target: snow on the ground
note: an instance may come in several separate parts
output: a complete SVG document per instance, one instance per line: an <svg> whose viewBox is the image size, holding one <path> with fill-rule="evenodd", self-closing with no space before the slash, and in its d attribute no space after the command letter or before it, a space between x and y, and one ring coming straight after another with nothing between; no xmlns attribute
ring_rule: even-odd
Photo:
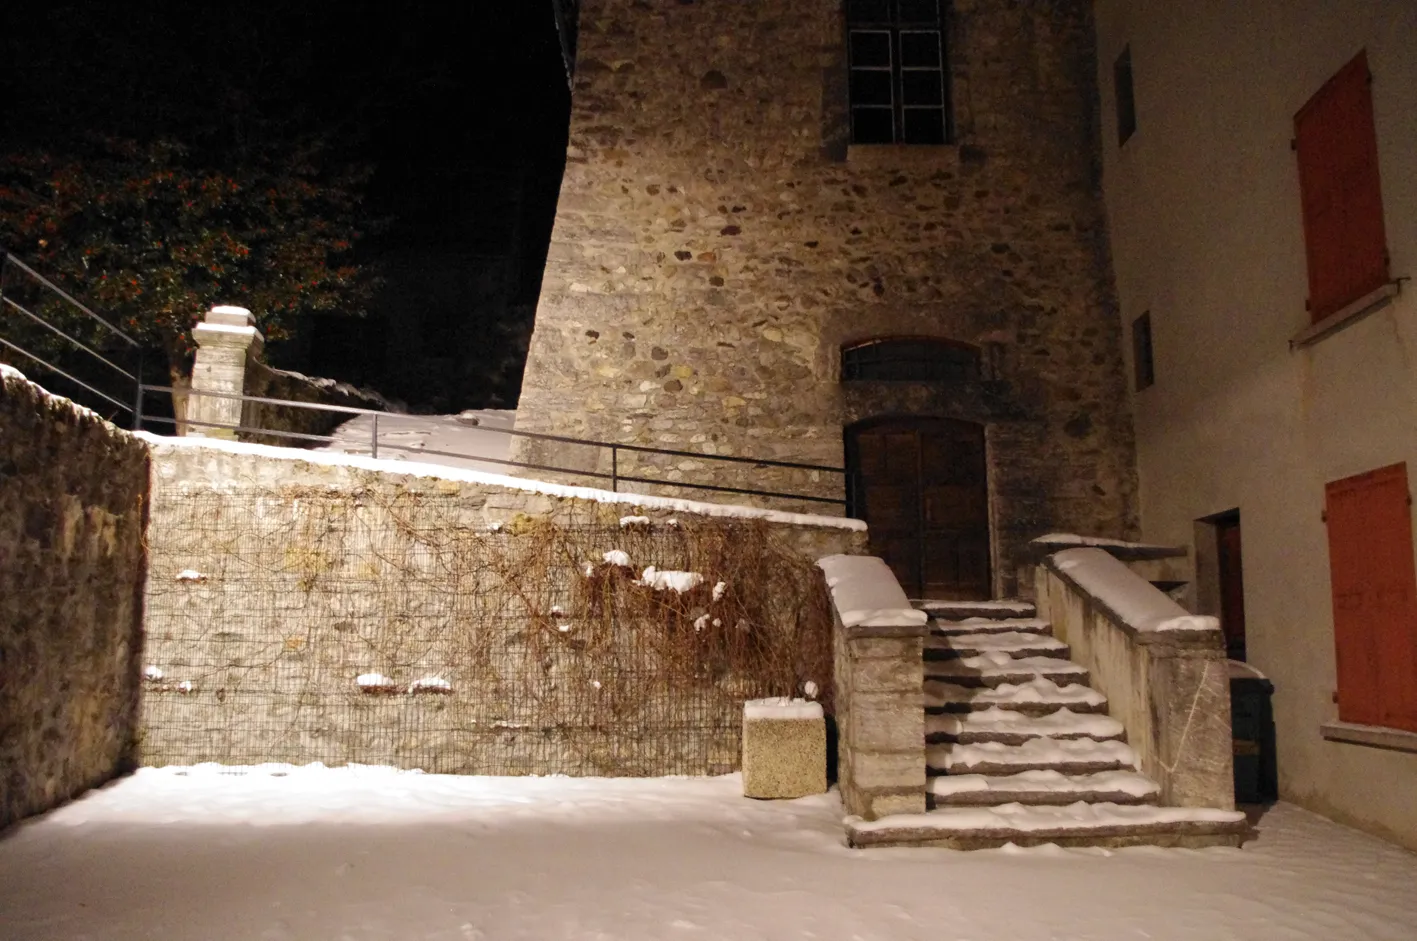
<svg viewBox="0 0 1417 941"><path fill-rule="evenodd" d="M1417 933L1417 856L1284 804L1260 819L1258 839L1240 850L1065 850L1052 847L961 852L934 849L850 850L843 846L842 811L834 793L785 803L742 799L740 778L646 779L493 778L422 775L377 768L146 769L0 838L0 939L195 939L357 939L678 941L682 939L860 941L1240 941L1410 941Z"/></svg>
<svg viewBox="0 0 1417 941"><path fill-rule="evenodd" d="M380 459L424 462L501 474L514 472L509 465L511 436L506 433L514 427L516 411L486 409L465 411L455 415L380 414L377 419ZM347 454L370 455L375 421L372 415L358 415L338 427L332 434L334 440L319 449Z"/></svg>

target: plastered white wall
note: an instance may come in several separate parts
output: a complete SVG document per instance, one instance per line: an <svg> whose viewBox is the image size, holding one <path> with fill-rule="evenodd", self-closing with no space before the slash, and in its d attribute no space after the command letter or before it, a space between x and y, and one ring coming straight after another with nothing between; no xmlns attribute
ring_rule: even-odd
<svg viewBox="0 0 1417 941"><path fill-rule="evenodd" d="M1327 537L1322 518L1325 482L1404 460L1417 477L1417 291L1411 284L1388 307L1309 347L1291 352L1288 339L1308 324L1306 271L1296 163L1290 145L1295 111L1358 50L1366 48L1371 69L1387 234L1393 276L1417 276L1417 41L1417 2L1400 0L1098 0L1096 10L1106 202L1123 322L1151 311L1156 383L1132 397L1139 452L1143 537L1154 543L1191 544L1195 519L1236 507L1241 510L1249 660L1274 680L1281 796L1417 849L1417 755L1322 740L1319 725L1337 717ZM1117 141L1112 66L1126 45L1131 47L1138 129L1123 147Z"/></svg>

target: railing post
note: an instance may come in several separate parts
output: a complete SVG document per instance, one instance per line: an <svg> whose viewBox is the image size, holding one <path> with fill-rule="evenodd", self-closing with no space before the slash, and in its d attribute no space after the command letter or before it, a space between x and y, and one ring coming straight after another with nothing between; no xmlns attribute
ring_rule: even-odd
<svg viewBox="0 0 1417 941"><path fill-rule="evenodd" d="M203 396L202 391L244 395L248 359L259 356L264 342L250 310L241 307L215 306L207 314L205 320L193 327L192 336L198 347L191 377L191 392L185 418L210 424L206 426L189 426L186 433L195 436L236 438L235 428L241 426L243 402L239 399Z"/></svg>
<svg viewBox="0 0 1417 941"><path fill-rule="evenodd" d="M378 416L376 413L372 418L371 451L372 458L378 459Z"/></svg>
<svg viewBox="0 0 1417 941"><path fill-rule="evenodd" d="M616 445L611 443L612 461L612 492L618 492L618 449Z"/></svg>
<svg viewBox="0 0 1417 941"><path fill-rule="evenodd" d="M139 346L135 371L136 383L133 416L133 431L142 431L144 395L143 385L144 381L144 355L141 347Z"/></svg>

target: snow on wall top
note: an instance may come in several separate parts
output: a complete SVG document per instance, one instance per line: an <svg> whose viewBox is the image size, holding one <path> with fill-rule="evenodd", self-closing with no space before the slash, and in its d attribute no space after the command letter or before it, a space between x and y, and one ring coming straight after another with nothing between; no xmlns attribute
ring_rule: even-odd
<svg viewBox="0 0 1417 941"><path fill-rule="evenodd" d="M925 612L914 608L885 562L873 556L832 555L818 560L817 565L824 571L833 600L844 626L884 626L925 624L930 616Z"/></svg>
<svg viewBox="0 0 1417 941"><path fill-rule="evenodd" d="M1031 542L1035 544L1088 547L1106 547L1151 550L1170 550L1172 547L1148 543L1127 541L1101 537L1085 536L1073 533L1049 533L1035 538Z"/></svg>
<svg viewBox="0 0 1417 941"><path fill-rule="evenodd" d="M25 375L19 370L4 363L0 363L0 379L14 379L23 381L27 381Z"/></svg>
<svg viewBox="0 0 1417 941"><path fill-rule="evenodd" d="M1129 626L1140 632L1219 630L1219 622L1215 617L1191 615L1173 600L1105 551L1098 548L1066 549L1051 556L1058 570L1065 573L1085 591L1099 599Z"/></svg>
<svg viewBox="0 0 1417 941"><path fill-rule="evenodd" d="M789 512L737 505L712 503L631 493L610 492L591 488L564 485L461 468L406 461L391 461L335 452L300 450L211 438L171 438L138 431L137 435L155 448L199 448L328 466L343 466L390 474L435 478L494 486L564 498L669 510L723 518L757 519L794 525L864 531L867 524L855 519Z"/></svg>
<svg viewBox="0 0 1417 941"><path fill-rule="evenodd" d="M762 699L749 700L744 703L744 718L751 721L766 720L821 720L824 714L822 705L818 702L797 698L775 697Z"/></svg>

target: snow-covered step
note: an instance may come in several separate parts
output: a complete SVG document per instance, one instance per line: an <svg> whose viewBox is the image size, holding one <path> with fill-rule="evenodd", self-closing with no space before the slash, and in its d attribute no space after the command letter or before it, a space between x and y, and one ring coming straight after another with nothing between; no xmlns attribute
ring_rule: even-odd
<svg viewBox="0 0 1417 941"><path fill-rule="evenodd" d="M1025 633L1051 635L1052 627L1048 620L1031 617L1025 618L993 619L978 617L955 620L933 618L929 623L930 631L937 635L966 635L992 633Z"/></svg>
<svg viewBox="0 0 1417 941"><path fill-rule="evenodd" d="M870 822L854 817L847 820L848 844L854 847L887 846L934 846L958 849L979 849L1012 844L1026 846L1054 843L1065 846L1119 846L1142 845L1197 847L1212 846L1238 846L1249 828L1243 812L1203 808L1185 808L1079 802L1064 806L1027 806L1015 803L989 807L943 807L923 814L891 815Z"/></svg>
<svg viewBox="0 0 1417 941"><path fill-rule="evenodd" d="M1138 770L1138 759L1132 748L1125 743L1112 740L1035 738L1018 745L988 742L970 744L946 743L926 746L926 765L932 772L954 774L1007 774L1030 770L1055 770L1067 774L1083 774L1119 770Z"/></svg>
<svg viewBox="0 0 1417 941"><path fill-rule="evenodd" d="M955 620L969 618L1032 618L1037 611L1034 602L1018 600L968 601L916 600L911 603L918 609L923 610L933 617Z"/></svg>
<svg viewBox="0 0 1417 941"><path fill-rule="evenodd" d="M1109 716L1063 708L1049 714L1038 716L996 706L976 711L930 715L926 716L926 740L932 743L947 741L965 744L988 742L1017 745L1034 738L1066 739L1087 737L1098 740L1119 740L1125 737L1124 725Z"/></svg>
<svg viewBox="0 0 1417 941"><path fill-rule="evenodd" d="M1108 802L1120 804L1153 803L1159 797L1160 785L1144 775L1133 771L1112 771L1071 775L1050 769L1037 769L1002 775L969 774L933 776L926 787L936 806L977 806L1019 803L1030 805L1064 805L1084 801L1091 803Z"/></svg>
<svg viewBox="0 0 1417 941"><path fill-rule="evenodd" d="M1061 684L1086 684L1089 679L1088 670L1081 665L1065 659L1043 656L1016 658L1003 651L992 651L975 656L925 662L924 672L927 679L942 679L960 686L991 686L1026 683L1037 678L1042 678Z"/></svg>
<svg viewBox="0 0 1417 941"><path fill-rule="evenodd" d="M925 656L940 659L976 656L986 653L1001 652L1015 658L1047 656L1067 659L1070 650L1067 644L1049 635L1018 631L1001 631L997 632L928 636L925 640Z"/></svg>
<svg viewBox="0 0 1417 941"><path fill-rule="evenodd" d="M1048 679L1037 678L1027 682L994 686L964 686L952 682L927 680L924 684L924 705L929 711L964 712L995 707L1039 715L1054 712L1065 707L1077 712L1106 712L1107 700L1100 692L1080 684L1060 685Z"/></svg>

